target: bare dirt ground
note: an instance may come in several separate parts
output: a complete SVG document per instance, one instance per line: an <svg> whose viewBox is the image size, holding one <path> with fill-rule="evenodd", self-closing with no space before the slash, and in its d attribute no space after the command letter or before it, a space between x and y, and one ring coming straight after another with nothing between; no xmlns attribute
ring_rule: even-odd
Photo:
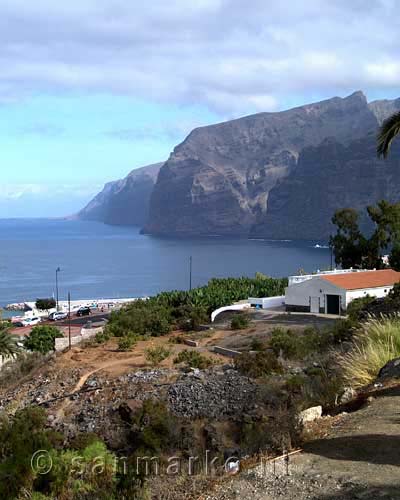
<svg viewBox="0 0 400 500"><path fill-rule="evenodd" d="M386 499L400 499L400 385L384 389L372 400L368 406L356 412L332 418L333 425L324 438L311 441L304 446L304 451L289 459L288 476L282 463L276 467L275 475L272 466L256 467L216 486L214 493L198 497L209 500L225 500L237 498L245 500L273 500L279 498L290 500L300 500L311 499L315 500ZM330 418L320 420L321 426L326 426Z"/></svg>

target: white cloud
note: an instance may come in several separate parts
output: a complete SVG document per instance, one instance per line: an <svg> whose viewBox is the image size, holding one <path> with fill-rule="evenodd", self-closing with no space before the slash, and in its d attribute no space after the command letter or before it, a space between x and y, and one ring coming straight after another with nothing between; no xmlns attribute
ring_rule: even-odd
<svg viewBox="0 0 400 500"><path fill-rule="evenodd" d="M72 0L68 2L13 0L2 0L2 15L0 19L0 104L38 92L56 93L72 90L126 94L145 99L187 105L200 104L208 106L222 115L239 114L280 108L285 98L294 98L306 92L329 96L333 93L343 94L359 88L373 91L400 88L398 35L400 26L397 3L389 0L294 0L288 4L269 0L198 0L194 2L155 0L147 4L117 0Z"/></svg>

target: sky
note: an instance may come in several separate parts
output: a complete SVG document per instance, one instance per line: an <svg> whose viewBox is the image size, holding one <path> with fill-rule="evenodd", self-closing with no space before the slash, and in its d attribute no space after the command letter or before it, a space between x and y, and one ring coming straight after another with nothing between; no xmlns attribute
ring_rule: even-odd
<svg viewBox="0 0 400 500"><path fill-rule="evenodd" d="M147 2L135 0L71 0L64 2L50 0L0 0L0 144L1 158L0 217L55 217L76 213L109 181L123 177L134 168L167 159L172 150L193 128L261 111L276 111L338 95L344 96L362 89L369 99L400 97L399 4L394 0L293 0L286 2L267 0L154 0Z"/></svg>

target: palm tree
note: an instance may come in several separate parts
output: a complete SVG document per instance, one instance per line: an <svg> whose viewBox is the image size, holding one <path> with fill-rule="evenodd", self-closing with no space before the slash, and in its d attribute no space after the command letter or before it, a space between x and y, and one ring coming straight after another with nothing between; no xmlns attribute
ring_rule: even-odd
<svg viewBox="0 0 400 500"><path fill-rule="evenodd" d="M18 353L20 349L17 343L18 339L16 336L10 334L7 328L2 328L0 331L0 356L5 357L15 357L17 353Z"/></svg>
<svg viewBox="0 0 400 500"><path fill-rule="evenodd" d="M379 157L387 158L392 142L396 136L400 134L400 112L396 112L384 121L381 126L378 133L377 140L377 153Z"/></svg>

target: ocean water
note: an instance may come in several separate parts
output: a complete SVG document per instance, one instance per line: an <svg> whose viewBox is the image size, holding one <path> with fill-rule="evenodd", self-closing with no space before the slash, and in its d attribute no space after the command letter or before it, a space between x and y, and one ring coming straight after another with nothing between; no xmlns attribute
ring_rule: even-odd
<svg viewBox="0 0 400 500"><path fill-rule="evenodd" d="M0 223L0 306L13 302L33 300L39 297L49 297L55 295L55 269L60 266L59 281L59 300L65 299L69 290L73 299L132 297L148 296L164 290L189 288L189 260L192 255L192 286L204 285L211 277L252 276L258 271L274 277L281 277L296 273L300 267L309 272L330 266L330 251L321 242L254 240L215 237L182 239L141 235L138 227L109 226L94 222L38 219L2 219ZM316 243L322 246L315 248Z"/></svg>

